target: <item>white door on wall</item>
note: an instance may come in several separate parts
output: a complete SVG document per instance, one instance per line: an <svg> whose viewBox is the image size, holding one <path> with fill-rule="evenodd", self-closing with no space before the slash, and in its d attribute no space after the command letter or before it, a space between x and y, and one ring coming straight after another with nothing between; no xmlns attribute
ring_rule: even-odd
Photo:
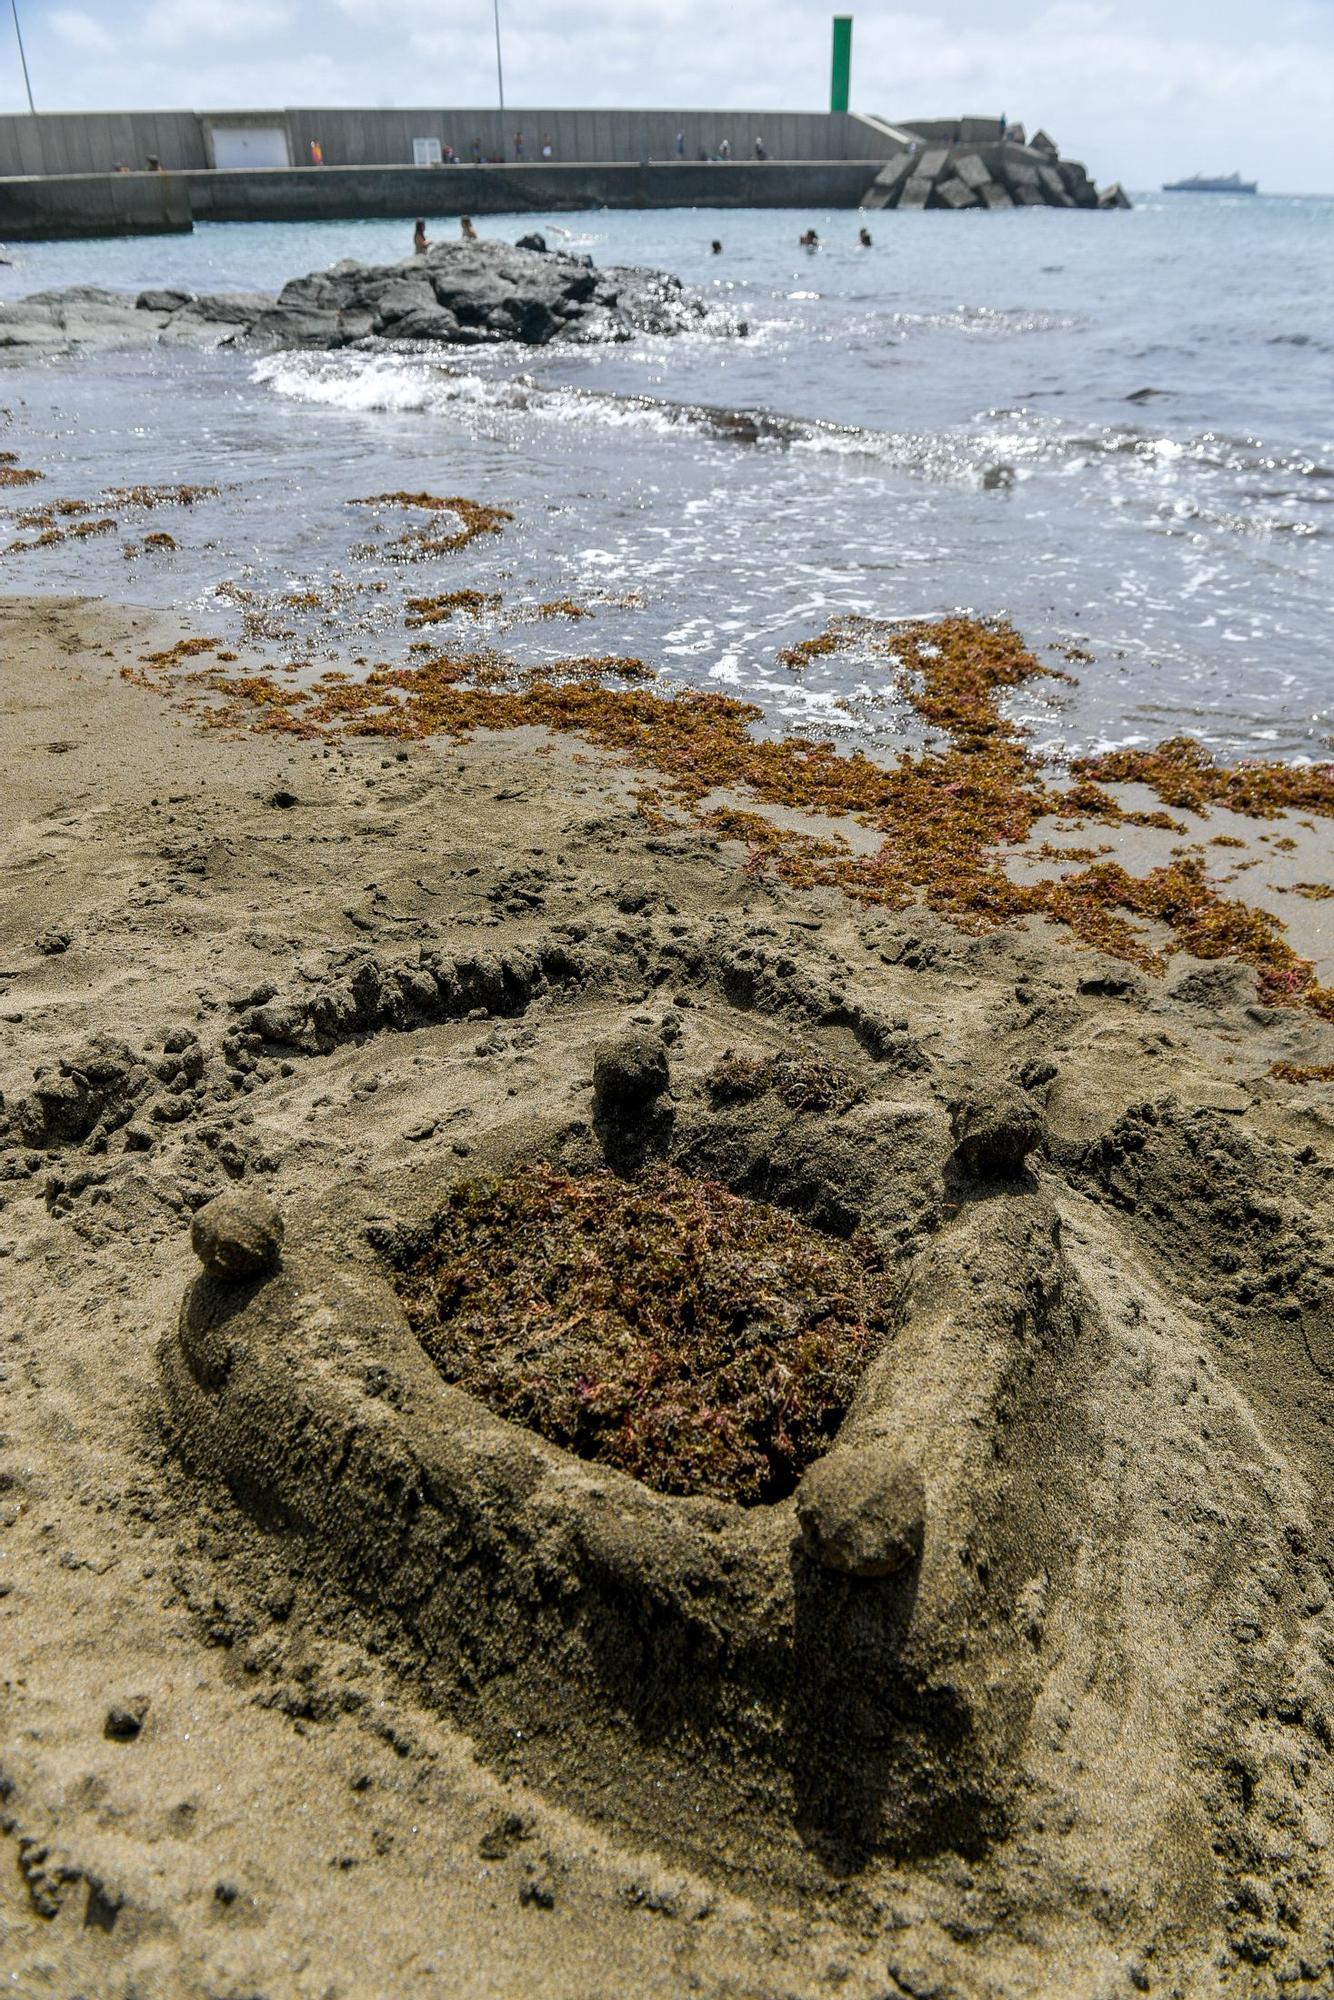
<svg viewBox="0 0 1334 2000"><path fill-rule="evenodd" d="M214 164L219 169L264 168L287 168L291 165L286 132L281 126L228 126L211 128Z"/></svg>

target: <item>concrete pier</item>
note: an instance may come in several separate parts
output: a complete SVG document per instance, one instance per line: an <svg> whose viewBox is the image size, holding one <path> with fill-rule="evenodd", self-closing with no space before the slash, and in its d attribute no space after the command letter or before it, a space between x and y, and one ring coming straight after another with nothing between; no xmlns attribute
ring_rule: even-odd
<svg viewBox="0 0 1334 2000"><path fill-rule="evenodd" d="M725 139L734 161L751 158L757 136L773 162L884 158L895 142L881 120L855 115L780 110L517 108L503 115L491 108L354 109L339 106L244 110L0 115L0 177L142 170L151 155L167 171L253 166L308 167L312 141L318 141L325 167L411 165L417 140L431 141L470 162L474 141L485 158L515 164L515 137L522 133L525 164L542 164L542 144L548 140L558 165L676 160L678 136L687 162L717 153Z"/></svg>
<svg viewBox="0 0 1334 2000"><path fill-rule="evenodd" d="M1080 163L1061 160L1051 140L983 118L898 125L857 113L524 111L511 111L502 125L497 112L297 110L214 113L74 114L0 118L0 239L20 240L189 230L195 221L307 221L659 207L990 209L1032 205L1096 207L1100 196ZM506 156L475 164L409 165L419 143ZM308 164L312 139L322 148L323 165ZM717 151L727 139L729 158L697 157ZM141 169L150 153L160 170Z"/></svg>
<svg viewBox="0 0 1334 2000"><path fill-rule="evenodd" d="M0 241L45 240L145 234L188 233L193 229L192 203L186 176L179 174L96 174L0 180Z"/></svg>
<svg viewBox="0 0 1334 2000"><path fill-rule="evenodd" d="M593 208L857 207L870 179L866 162L825 162L594 164L472 167L442 170L384 167L185 174L194 216L198 221L319 220L587 210Z"/></svg>

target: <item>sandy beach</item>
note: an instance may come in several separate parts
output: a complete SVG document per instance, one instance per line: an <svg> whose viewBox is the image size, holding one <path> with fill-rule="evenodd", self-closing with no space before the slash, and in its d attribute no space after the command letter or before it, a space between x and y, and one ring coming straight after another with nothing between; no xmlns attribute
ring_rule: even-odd
<svg viewBox="0 0 1334 2000"><path fill-rule="evenodd" d="M972 931L919 906L881 907L765 867L764 840L645 808L660 775L581 733L526 726L461 739L218 730L152 685L143 658L190 636L157 614L87 600L5 600L0 685L0 1954L12 1990L28 1995L1317 1995L1334 1979L1334 1613L1328 1600L1334 1027L1305 1005L1274 1005L1237 957L1176 952L1156 970L1081 943L1042 918ZM896 1333L874 1370L873 1434L912 1459L925 1483L912 1597L900 1580L804 1584L806 1555L781 1556L776 1592L797 1578L797 1626L751 1609L785 1664L760 1671L711 1584L719 1679L737 1688L713 1745L659 1705L646 1723L554 1556L534 1628L555 1635L563 1683L498 1611L436 1604L427 1587L378 1564L351 1514L347 1450L326 1471L312 1439L342 1416L353 1356L339 1267L380 1283L373 1236L406 1217L426 1217L458 1179L532 1152L586 1175L634 1143L839 1237L872 1231L908 1287ZM604 1616L623 1621L661 1557L657 1537L704 1506L570 1483L579 1466L543 1445L544 1536L571 1535L599 1494L626 1522ZM191 1217L221 1190L261 1193L286 1222L283 1271L218 1318L191 1247ZM1281 892L1304 875L1282 821L1201 820L1258 863L1245 887L1306 924L1297 947L1320 966L1326 904ZM361 1478L385 1493L434 1392L387 1334ZM667 1082L640 1124L594 1102L595 1052L636 1033L662 1051ZM503 1538L509 1488L451 1464L385 1521L468 1506ZM860 1647L896 1692L893 1727L881 1734L841 1692L840 1647ZM817 1057L846 1080L824 1104L783 1098L773 1062ZM199 1359L213 1326L240 1328L214 1376ZM466 1675L438 1634L473 1618ZM894 1799L954 1802L913 1831ZM751 1094L725 1100L720 1065L744 1058ZM681 1654L683 1685L702 1674L696 1640Z"/></svg>

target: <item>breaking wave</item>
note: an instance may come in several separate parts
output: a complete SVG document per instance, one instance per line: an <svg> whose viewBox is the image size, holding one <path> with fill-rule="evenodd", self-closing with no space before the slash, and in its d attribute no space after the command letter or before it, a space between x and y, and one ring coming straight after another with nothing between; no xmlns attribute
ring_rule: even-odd
<svg viewBox="0 0 1334 2000"><path fill-rule="evenodd" d="M441 362L434 351L401 349L389 354L281 352L257 362L252 379L293 400L352 413L432 413L475 428L532 422L638 432L665 438L682 433L742 447L866 459L883 467L943 483L1003 492L1041 473L1074 474L1123 466L1135 480L1173 486L1179 479L1219 476L1258 482L1258 489L1230 495L1232 501L1269 498L1265 483L1315 482L1308 504L1325 504L1321 483L1334 481L1334 469L1309 454L1268 450L1260 439L1208 432L1178 440L1126 423L1075 433L1051 417L1023 409L983 412L970 427L932 433L892 431L782 413L763 408L679 401L645 393L546 384L529 375L486 375ZM1256 506L1209 507L1186 500L1185 514L1226 531L1263 535L1276 532L1309 536L1322 532L1315 523Z"/></svg>

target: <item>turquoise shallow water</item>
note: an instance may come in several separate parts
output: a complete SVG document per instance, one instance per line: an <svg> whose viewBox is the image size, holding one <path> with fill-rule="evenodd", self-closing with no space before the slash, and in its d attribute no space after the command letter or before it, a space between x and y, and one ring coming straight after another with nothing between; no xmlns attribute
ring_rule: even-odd
<svg viewBox="0 0 1334 2000"><path fill-rule="evenodd" d="M127 562L117 538L3 557L5 588L82 590L190 606L217 631L234 627L238 586L271 608L277 654L321 662L342 648L397 658L404 595L475 584L519 601L568 595L597 605L576 647L642 653L675 679L751 693L775 724L896 743L909 721L855 659L819 663L796 683L775 655L840 608L892 616L965 608L1010 614L1037 647L1078 645L1077 686L1053 683L1023 711L1052 751L1194 731L1222 751L1317 757L1328 752L1334 696L1334 200L1156 196L1126 215L1036 210L997 216L870 216L874 248L856 247L857 215L774 211L687 211L487 219L482 233L510 237L544 225L598 260L660 264L746 318L752 331L580 350L255 357L164 348L6 366L0 396L13 415L4 444L49 474L42 495L90 497L104 486L176 480L221 482L222 499L169 522L178 554ZM203 226L190 238L13 247L0 296L74 282L263 290L347 255L387 262L409 247L401 224ZM367 516L347 502L378 490L422 487L495 501L516 514L507 535L433 567L402 572L365 553ZM803 419L778 442L747 445L717 436L699 405L768 410ZM304 617L280 605L285 592L334 582L338 612ZM506 642L532 657L568 649L571 635L531 625ZM813 223L825 247L812 257L796 241Z"/></svg>

